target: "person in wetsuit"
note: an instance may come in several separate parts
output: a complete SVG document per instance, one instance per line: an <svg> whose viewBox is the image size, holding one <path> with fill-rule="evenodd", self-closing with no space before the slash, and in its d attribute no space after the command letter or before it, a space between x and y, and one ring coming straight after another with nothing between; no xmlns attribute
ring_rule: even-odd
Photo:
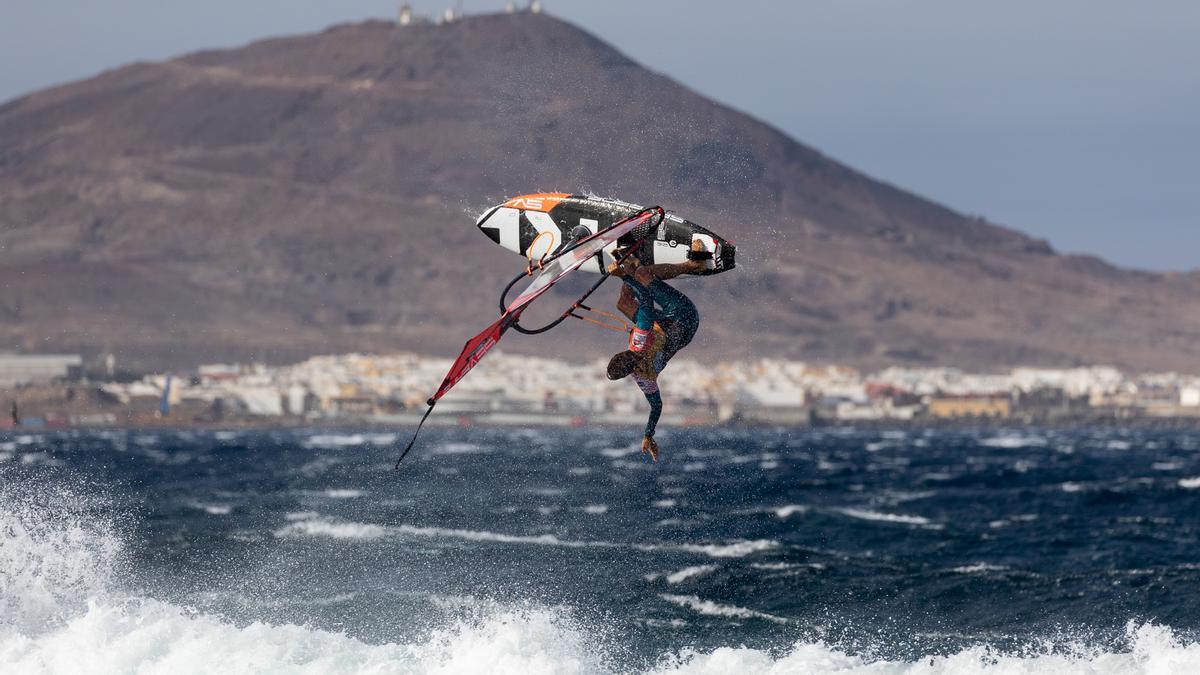
<svg viewBox="0 0 1200 675"><path fill-rule="evenodd" d="M704 270L704 258L701 254L702 245L696 241L686 263L641 266L636 257L630 256L620 265L613 264L609 273L622 278L623 284L617 307L636 324L629 337L629 348L613 356L607 367L607 377L611 380L618 380L631 375L651 406L641 450L657 462L659 448L653 438L662 410L662 401L657 379L669 360L692 340L699 326L699 314L693 302L681 292L673 288L664 281L686 273L697 273Z"/></svg>

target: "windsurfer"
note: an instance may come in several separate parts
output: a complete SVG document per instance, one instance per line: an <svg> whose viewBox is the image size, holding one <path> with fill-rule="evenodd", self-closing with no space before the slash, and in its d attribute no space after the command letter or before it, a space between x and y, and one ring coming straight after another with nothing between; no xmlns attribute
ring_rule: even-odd
<svg viewBox="0 0 1200 675"><path fill-rule="evenodd" d="M695 274L704 270L706 255L698 240L689 252L687 263L641 265L635 255L627 256L620 264L614 263L608 270L624 282L616 307L636 324L629 337L629 348L613 356L606 369L609 380L618 380L631 375L651 406L641 447L656 462L659 449L654 439L655 430L662 411L662 399L657 380L660 373L672 357L691 342L699 326L699 314L693 302L681 292L664 282L687 273Z"/></svg>

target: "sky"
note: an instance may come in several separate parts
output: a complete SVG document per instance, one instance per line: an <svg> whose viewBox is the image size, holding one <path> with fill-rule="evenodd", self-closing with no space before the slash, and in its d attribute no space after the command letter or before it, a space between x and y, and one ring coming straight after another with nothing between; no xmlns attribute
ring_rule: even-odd
<svg viewBox="0 0 1200 675"><path fill-rule="evenodd" d="M987 3L954 0L607 0L543 0L546 11L584 27L648 67L776 127L799 140L874 177L949 206L1046 239L1059 251L1093 254L1125 266L1162 270L1200 269L1200 4L1191 0L1153 0L1141 4L1115 0L1009 0ZM6 0L0 40L0 101L134 61L162 59L203 48L236 46L261 37L317 31L332 24L395 15L398 3L382 0L208 0L184 3L173 0ZM505 0L461 0L466 13L502 10ZM414 1L416 12L433 14L459 0Z"/></svg>

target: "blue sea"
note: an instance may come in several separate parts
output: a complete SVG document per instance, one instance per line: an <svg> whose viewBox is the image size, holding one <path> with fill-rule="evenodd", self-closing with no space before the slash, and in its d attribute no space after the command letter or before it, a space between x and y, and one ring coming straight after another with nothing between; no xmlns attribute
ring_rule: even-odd
<svg viewBox="0 0 1200 675"><path fill-rule="evenodd" d="M399 472L391 467L408 434L361 430L16 432L0 436L0 673L871 673L1199 673L1200 665L1200 431L1109 430L735 429L663 430L661 462L651 463L638 453L634 429L429 429Z"/></svg>

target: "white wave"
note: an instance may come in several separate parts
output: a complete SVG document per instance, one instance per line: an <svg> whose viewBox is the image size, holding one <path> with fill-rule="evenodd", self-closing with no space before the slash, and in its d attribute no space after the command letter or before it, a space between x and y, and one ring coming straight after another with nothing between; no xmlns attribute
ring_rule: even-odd
<svg viewBox="0 0 1200 675"><path fill-rule="evenodd" d="M809 507L804 505L787 505L775 508L773 511L776 517L780 519L786 519L791 516L797 514L803 514L809 512Z"/></svg>
<svg viewBox="0 0 1200 675"><path fill-rule="evenodd" d="M361 446L367 444L368 440L363 434L320 434L309 437L302 442L304 446L311 448L339 449L341 448Z"/></svg>
<svg viewBox="0 0 1200 675"><path fill-rule="evenodd" d="M678 501L674 499L662 499L656 501L652 503L653 507L663 509L676 507Z"/></svg>
<svg viewBox="0 0 1200 675"><path fill-rule="evenodd" d="M724 544L626 544L604 541L563 539L551 534L531 535L518 535L487 531L408 525L385 526L336 520L322 516L314 512L287 513L289 524L275 531L274 536L281 538L306 537L323 537L341 539L371 540L389 536L408 536L510 544L522 544L572 548L631 548L644 551L678 551L703 554L716 558L742 557L778 547L778 542L766 540L740 541Z"/></svg>
<svg viewBox="0 0 1200 675"><path fill-rule="evenodd" d="M201 510L211 515L229 515L232 511L232 506L225 504L218 504L200 503L198 502L191 505L195 509Z"/></svg>
<svg viewBox="0 0 1200 675"><path fill-rule="evenodd" d="M600 515L605 514L609 508L606 504L593 504L582 507L583 512L590 515Z"/></svg>
<svg viewBox="0 0 1200 675"><path fill-rule="evenodd" d="M300 626L256 623L241 627L156 600L141 599L122 603L92 602L84 613L73 617L60 629L42 635L0 639L0 663L11 673L241 673L281 672L305 674L376 673L575 673L604 672L604 664L585 633L552 609L500 611L480 621L463 622L434 632L421 643L372 645L342 634Z"/></svg>
<svg viewBox="0 0 1200 675"><path fill-rule="evenodd" d="M108 585L121 565L122 543L109 523L92 520L106 510L73 495L52 495L53 510L20 495L14 500L12 484L0 487L0 667L3 673L246 673L281 672L302 674L383 673L600 673L632 671L611 658L603 629L579 625L565 609L486 605L464 598L460 620L442 627L421 626L422 637L403 643L368 644L343 634L295 625L276 625L259 622L233 624L221 618L148 598L115 594ZM653 673L779 675L786 673L840 673L844 675L997 675L1045 673L1056 675L1191 675L1200 661L1200 644L1183 642L1166 626L1129 623L1125 644L1114 649L1053 645L1005 654L982 645L951 654L933 654L908 661L888 661L852 654L820 642L797 642L785 649L722 648L710 651L685 650L661 655ZM785 618L743 607L720 604L689 595L663 595L664 600L699 614L733 619L787 622ZM687 624L679 618L646 620L646 626L680 627ZM345 602L349 594L303 600L315 604ZM293 524L314 520L316 515L300 514Z"/></svg>
<svg viewBox="0 0 1200 675"><path fill-rule="evenodd" d="M439 455L458 455L485 454L491 452L491 449L473 443L461 442L447 442L433 447L428 454Z"/></svg>
<svg viewBox="0 0 1200 675"><path fill-rule="evenodd" d="M695 544L661 545L639 546L638 548L645 550L652 550L671 549L689 552L700 553L716 558L741 558L759 552L775 549L779 546L778 542L770 540L751 540L735 542L728 544L707 544L703 545Z"/></svg>
<svg viewBox="0 0 1200 675"><path fill-rule="evenodd" d="M1194 477L1181 479L1178 482L1179 487L1186 489L1196 489L1200 488L1200 477Z"/></svg>
<svg viewBox="0 0 1200 675"><path fill-rule="evenodd" d="M803 569L821 571L826 570L828 566L822 563L783 563L778 562L774 563L754 563L750 564L750 568L766 571L778 572Z"/></svg>
<svg viewBox="0 0 1200 675"><path fill-rule="evenodd" d="M849 517L863 520L910 525L940 529L941 525L933 522L929 519L921 516L897 514L850 508L837 509L842 514Z"/></svg>
<svg viewBox="0 0 1200 675"><path fill-rule="evenodd" d="M312 537L320 537L349 540L372 540L381 538L388 534L388 528L379 525L350 522L343 522L320 518L297 520L275 531L273 535L279 538Z"/></svg>
<svg viewBox="0 0 1200 675"><path fill-rule="evenodd" d="M527 490L527 492L536 496L547 497L558 497L566 494L566 490L561 488L534 488Z"/></svg>
<svg viewBox="0 0 1200 675"><path fill-rule="evenodd" d="M299 512L289 512L284 515L285 519L289 521L307 520L318 517L320 514L314 511L301 511Z"/></svg>
<svg viewBox="0 0 1200 675"><path fill-rule="evenodd" d="M60 487L48 487L34 481L31 485L19 482L0 485L0 638L8 627L14 626L28 633L36 633L59 623L63 613L83 609L88 598L104 592L123 555L124 546L120 539L111 535L109 523L95 521L92 500ZM0 672L18 672L5 668L4 649L0 648ZM54 504L54 508L44 508L47 498Z"/></svg>
<svg viewBox="0 0 1200 675"><path fill-rule="evenodd" d="M363 490L355 489L326 489L323 494L327 497L333 499L354 499L362 497L366 494Z"/></svg>
<svg viewBox="0 0 1200 675"><path fill-rule="evenodd" d="M540 535L512 535L494 532L405 525L400 525L392 528L396 533L413 536L459 539L468 541L529 544L573 548L600 547L615 547L620 545L614 543L598 541L580 541L564 540L550 534Z"/></svg>
<svg viewBox="0 0 1200 675"><path fill-rule="evenodd" d="M665 580L670 584L678 584L692 578L709 574L719 569L717 565L699 565L686 568L665 576Z"/></svg>
<svg viewBox="0 0 1200 675"><path fill-rule="evenodd" d="M965 574L969 575L990 572L1006 571L1010 568L1002 565L996 565L983 562L973 564L955 567L950 571L960 574Z"/></svg>
<svg viewBox="0 0 1200 675"><path fill-rule="evenodd" d="M731 605L724 605L703 599L693 595L689 596L666 594L660 594L660 598L677 605L682 606L704 615L746 619L760 619L778 623L787 623L787 619L766 613Z"/></svg>
<svg viewBox="0 0 1200 675"><path fill-rule="evenodd" d="M1072 645L1057 650L1050 644L1016 654L1002 652L986 646L971 647L952 654L933 654L910 661L887 661L851 654L823 643L797 642L782 656L774 657L769 652L742 647L723 648L708 652L686 649L661 661L652 673L656 675L715 675L727 673L750 675L782 675L786 673L834 673L841 675L1193 675L1200 660L1200 643L1184 643L1176 637L1170 628L1151 624L1136 625L1131 622L1126 630L1128 647L1122 651L1111 651Z"/></svg>
<svg viewBox="0 0 1200 675"><path fill-rule="evenodd" d="M1041 436L1033 435L1004 435L980 440L978 444L987 447L1007 449L1015 449L1028 447L1041 446L1047 444L1047 439Z"/></svg>
<svg viewBox="0 0 1200 675"><path fill-rule="evenodd" d="M1083 484L1075 482L1065 482L1060 485L1060 489L1064 492L1069 493L1074 493L1084 491L1087 487Z"/></svg>
<svg viewBox="0 0 1200 675"><path fill-rule="evenodd" d="M620 458L629 455L632 451L628 448L604 448L599 451L599 454L605 457L612 458Z"/></svg>

